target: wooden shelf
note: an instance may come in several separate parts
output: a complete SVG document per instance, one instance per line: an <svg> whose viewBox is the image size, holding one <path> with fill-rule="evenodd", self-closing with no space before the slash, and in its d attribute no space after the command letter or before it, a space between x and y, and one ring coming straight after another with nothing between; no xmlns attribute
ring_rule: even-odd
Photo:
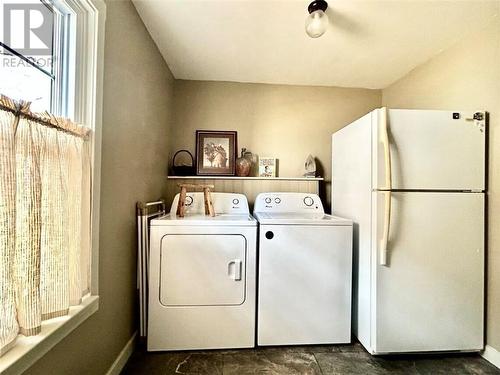
<svg viewBox="0 0 500 375"><path fill-rule="evenodd" d="M187 179L194 180L192 179L209 180L265 180L274 181L272 180L291 181L322 181L325 179L321 177L310 178L302 177L250 177L228 176L167 176L167 179L175 180L176 179Z"/></svg>

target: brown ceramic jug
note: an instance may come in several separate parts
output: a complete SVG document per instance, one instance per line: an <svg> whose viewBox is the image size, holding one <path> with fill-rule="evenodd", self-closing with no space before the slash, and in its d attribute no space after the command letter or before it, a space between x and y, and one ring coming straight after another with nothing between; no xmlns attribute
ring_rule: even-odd
<svg viewBox="0 0 500 375"><path fill-rule="evenodd" d="M240 177L245 177L249 176L251 165L250 161L246 158L244 157L246 150L246 148L242 148L241 155L241 157L237 158L235 162L235 165L236 175Z"/></svg>

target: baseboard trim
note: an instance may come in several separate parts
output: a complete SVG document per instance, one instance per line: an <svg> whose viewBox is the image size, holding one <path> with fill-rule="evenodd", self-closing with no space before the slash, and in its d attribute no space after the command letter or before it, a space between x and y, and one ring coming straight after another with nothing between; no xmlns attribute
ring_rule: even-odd
<svg viewBox="0 0 500 375"><path fill-rule="evenodd" d="M484 350L481 354L482 357L494 365L498 368L500 368L500 352L491 346L490 345L486 345Z"/></svg>
<svg viewBox="0 0 500 375"><path fill-rule="evenodd" d="M129 340L123 348L117 357L112 365L107 372L106 375L119 375L123 369L134 350L136 345L137 331L136 331Z"/></svg>

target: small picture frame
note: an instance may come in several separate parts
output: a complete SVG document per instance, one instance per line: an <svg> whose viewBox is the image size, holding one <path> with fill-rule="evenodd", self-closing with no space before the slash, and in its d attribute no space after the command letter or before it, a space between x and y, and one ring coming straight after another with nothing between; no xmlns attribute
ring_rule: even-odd
<svg viewBox="0 0 500 375"><path fill-rule="evenodd" d="M209 175L232 176L235 174L235 164L237 145L237 131L218 131L196 130L196 157L197 175Z"/></svg>
<svg viewBox="0 0 500 375"><path fill-rule="evenodd" d="M276 173L277 159L272 157L259 157L259 177L276 177Z"/></svg>

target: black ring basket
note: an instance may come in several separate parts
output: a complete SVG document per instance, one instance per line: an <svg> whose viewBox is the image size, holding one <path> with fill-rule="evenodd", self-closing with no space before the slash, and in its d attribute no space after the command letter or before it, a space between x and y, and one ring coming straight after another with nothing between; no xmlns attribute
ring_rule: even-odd
<svg viewBox="0 0 500 375"><path fill-rule="evenodd" d="M174 154L172 162L172 166L173 174L176 176L188 176L195 175L195 171L194 160L193 155L187 150L179 150ZM181 165L176 165L176 157L181 153L186 153L190 156L191 160L191 166Z"/></svg>

